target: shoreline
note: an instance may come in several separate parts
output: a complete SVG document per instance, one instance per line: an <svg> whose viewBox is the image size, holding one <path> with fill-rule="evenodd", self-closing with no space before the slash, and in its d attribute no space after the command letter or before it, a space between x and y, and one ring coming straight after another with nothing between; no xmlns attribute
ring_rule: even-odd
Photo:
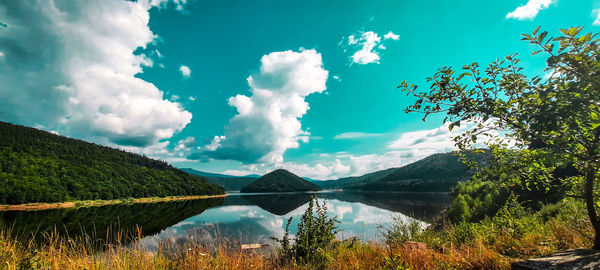
<svg viewBox="0 0 600 270"><path fill-rule="evenodd" d="M182 196L156 197L152 197L129 199L125 198L121 199L107 200L91 200L67 202L45 203L32 203L13 205L0 205L0 211L33 211L68 208L76 208L93 207L109 205L140 203L153 203L177 201L192 200L218 198L223 198L230 195L226 193L227 194L215 195L204 195Z"/></svg>

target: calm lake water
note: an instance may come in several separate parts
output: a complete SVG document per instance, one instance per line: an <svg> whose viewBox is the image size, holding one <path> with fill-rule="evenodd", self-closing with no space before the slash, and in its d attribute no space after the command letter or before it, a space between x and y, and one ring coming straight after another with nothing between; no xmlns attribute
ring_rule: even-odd
<svg viewBox="0 0 600 270"><path fill-rule="evenodd" d="M448 194L440 193L391 193L371 192L365 193L326 191L317 193L248 194L234 193L225 198L146 204L117 205L76 209L61 209L38 211L20 211L0 212L0 219L3 224L12 227L12 233L22 236L37 234L37 238L53 231L74 237L84 234L89 235L95 241L112 241L115 237L111 232L123 232L130 235L137 235L139 227L142 237L141 244L151 250L157 250L159 243L183 244L190 240L207 244L214 243L217 238L234 239L243 243L271 243L270 236L279 237L283 236L286 222L291 217L290 233L294 234L301 216L307 207L311 196L317 196L319 200L327 199L329 214L337 216L340 221L338 238L357 237L364 240L381 240L382 228L392 224L394 215L404 219L414 218L424 222L429 221L448 205L450 198Z"/></svg>

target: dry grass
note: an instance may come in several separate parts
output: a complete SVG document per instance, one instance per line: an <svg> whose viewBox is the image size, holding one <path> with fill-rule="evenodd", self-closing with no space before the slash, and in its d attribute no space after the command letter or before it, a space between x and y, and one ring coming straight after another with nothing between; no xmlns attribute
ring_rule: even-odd
<svg viewBox="0 0 600 270"><path fill-rule="evenodd" d="M56 232L49 235L41 236L37 239L17 239L11 235L9 229L0 229L0 269L118 269L289 269L313 269L314 266L292 263L282 263L277 257L277 252L260 252L249 250L241 250L239 243L222 237L216 232L217 241L209 246L196 243L189 243L182 246L170 246L166 243L160 245L159 250L152 252L139 245L140 233L126 238L116 234L107 233L105 241L99 243L88 236L73 238L59 237ZM540 229L516 236L503 228L491 227L482 227L473 233L476 237L460 245L453 242L452 231L436 232L421 239L429 245L410 245L402 244L390 247L381 242L365 242L358 240L335 241L334 246L326 251L326 269L510 269L510 262L524 258L543 255L564 249L584 247L590 243L586 235L558 219L553 219L543 224L538 224ZM591 227L581 227L589 234Z"/></svg>

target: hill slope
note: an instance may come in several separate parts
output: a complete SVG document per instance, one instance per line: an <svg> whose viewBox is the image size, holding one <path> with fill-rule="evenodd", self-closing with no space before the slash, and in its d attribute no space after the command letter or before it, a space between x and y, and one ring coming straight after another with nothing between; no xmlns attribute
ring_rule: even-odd
<svg viewBox="0 0 600 270"><path fill-rule="evenodd" d="M235 176L220 174L204 172L189 168L182 168L181 170L191 174L205 177L208 183L218 185L222 187L227 191L240 191L244 187L253 182L260 177L252 175L246 176Z"/></svg>
<svg viewBox="0 0 600 270"><path fill-rule="evenodd" d="M349 177L341 178L336 180L318 181L312 182L323 188L328 189L341 189L346 188L352 186L357 186L362 185L376 181L381 179L387 176L397 170L399 168L392 168L378 171L360 176Z"/></svg>
<svg viewBox="0 0 600 270"><path fill-rule="evenodd" d="M353 189L377 191L395 191L428 192L448 192L458 181L465 180L473 174L473 171L456 156L454 151L450 153L445 153L435 154L418 161L394 170L385 176L370 182L356 183L345 186L348 189ZM469 153L468 158L477 160L484 163L486 155L475 156Z"/></svg>
<svg viewBox="0 0 600 270"><path fill-rule="evenodd" d="M284 169L278 169L267 174L257 179L257 180L241 189L241 192L284 192L307 191L318 191L322 189L320 187Z"/></svg>
<svg viewBox="0 0 600 270"><path fill-rule="evenodd" d="M0 204L14 204L34 202L54 202L71 200L112 199L118 198L187 195L202 195L223 194L224 190L220 187L207 183L204 178L188 174L169 165L165 162L152 159L139 155L87 142L53 134L32 128L0 122L0 184Z"/></svg>

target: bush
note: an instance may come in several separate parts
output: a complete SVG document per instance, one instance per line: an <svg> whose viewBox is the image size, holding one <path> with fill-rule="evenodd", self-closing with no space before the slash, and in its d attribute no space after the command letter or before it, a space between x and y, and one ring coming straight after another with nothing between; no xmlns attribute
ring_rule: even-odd
<svg viewBox="0 0 600 270"><path fill-rule="evenodd" d="M331 218L327 216L327 212L326 199L321 203L314 197L312 197L306 210L302 216L298 226L298 230L293 244L290 244L289 233L289 228L292 218L289 219L286 225L285 233L282 239L273 238L281 244L279 252L279 257L284 264L293 260L302 264L310 264L316 268L324 268L329 260L326 254L326 250L330 248L335 238L337 231L337 223L339 223L337 217Z"/></svg>
<svg viewBox="0 0 600 270"><path fill-rule="evenodd" d="M387 245L392 246L398 246L405 243L409 241L418 241L422 240L420 236L423 234L424 228L423 223L422 223L415 219L411 219L405 220L404 216L394 216L393 219L394 222L392 226L386 230L383 234Z"/></svg>

